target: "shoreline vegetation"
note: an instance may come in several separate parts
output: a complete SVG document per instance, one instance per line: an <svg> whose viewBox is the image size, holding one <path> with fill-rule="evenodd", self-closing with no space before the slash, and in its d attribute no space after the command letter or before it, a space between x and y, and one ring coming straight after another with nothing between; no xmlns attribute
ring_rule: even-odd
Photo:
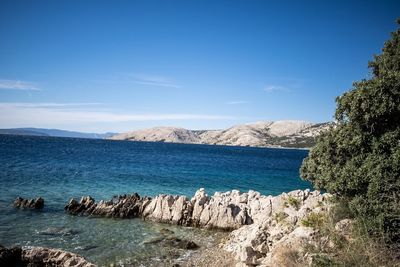
<svg viewBox="0 0 400 267"><path fill-rule="evenodd" d="M337 106L335 114L335 127L323 132L301 166L301 177L311 182L316 189L323 190L335 195L337 211L333 216L339 216L344 214L353 219L353 232L351 246L343 245L332 252L339 254L343 266L400 266L400 260L400 81L400 17L397 30L391 33L391 38L385 42L381 54L375 55L368 65L371 71L369 78L353 83L353 88L336 99ZM321 257L321 264L325 266L336 265L333 257ZM328 227L327 232L331 232Z"/></svg>

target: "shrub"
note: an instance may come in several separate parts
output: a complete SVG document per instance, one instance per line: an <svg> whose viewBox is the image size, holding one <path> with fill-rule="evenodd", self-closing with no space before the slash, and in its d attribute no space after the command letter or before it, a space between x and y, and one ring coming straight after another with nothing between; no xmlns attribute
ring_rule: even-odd
<svg viewBox="0 0 400 267"><path fill-rule="evenodd" d="M354 83L353 88L336 99L337 105L335 116L337 123L318 138L317 143L303 163L300 171L303 178L312 182L316 188L328 191L347 201L352 212L365 225L369 235L379 237L383 235L387 243L395 244L400 241L400 29L392 33L390 40L385 43L381 54L374 57L374 60L368 64L372 71L370 79L364 80Z"/></svg>
<svg viewBox="0 0 400 267"><path fill-rule="evenodd" d="M292 196L289 196L287 200L288 204L296 209L299 209L300 203L300 201L296 198Z"/></svg>
<svg viewBox="0 0 400 267"><path fill-rule="evenodd" d="M302 226L311 227L316 229L320 229L324 222L324 217L320 214L312 212L306 217L306 218L301 221Z"/></svg>

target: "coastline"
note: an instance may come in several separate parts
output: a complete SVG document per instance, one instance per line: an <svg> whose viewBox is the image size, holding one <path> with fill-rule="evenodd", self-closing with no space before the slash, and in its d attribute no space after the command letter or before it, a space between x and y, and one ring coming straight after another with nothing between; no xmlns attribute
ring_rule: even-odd
<svg viewBox="0 0 400 267"><path fill-rule="evenodd" d="M333 248L335 240L331 240L332 237L321 235L320 229L332 205L330 194L307 190L295 190L275 196L261 194L255 191L241 192L233 190L208 196L201 187L190 200L185 196L169 195L161 194L154 197L141 197L137 194L114 197L109 201L96 202L89 197L82 197L79 202L72 199L65 208L68 214L94 218L100 217L112 224L116 223L112 218L127 221L131 218L140 217L147 225L152 226L161 234L143 242L152 245L147 249L165 248L168 254L149 254L150 258L146 259L144 255L137 259L129 258L115 262L111 261L98 266L136 266L136 264L147 266L201 267L210 266L297 266L310 265L318 255L310 252L323 248ZM58 262L58 255L68 255L63 266L76 266L68 264L76 259L90 266L95 266L76 252L70 253L65 250L30 246L17 248L30 257L20 256L22 261L29 262L38 257L48 262ZM347 219L343 219L334 225L335 233L342 239L348 239L352 221ZM194 234L187 235L176 229L186 229L190 231L199 230L203 232L203 236L208 238L208 242L200 241ZM27 209L36 209L31 200L24 202ZM4 263L4 247L0 255L0 264ZM173 247L178 247L180 252L167 251ZM15 203L22 203L19 198ZM139 213L128 213L133 210ZM16 251L12 247L8 251ZM18 208L25 208L19 204Z"/></svg>
<svg viewBox="0 0 400 267"><path fill-rule="evenodd" d="M312 147L293 147L273 146L258 146L242 145L222 144L218 144L198 143L192 143L178 142L158 141L148 141L130 140L126 140L106 139L102 139L106 141L125 142L148 143L172 144L175 144L180 145L178 144L187 145L198 145L215 147L219 147L219 146L223 147L244 148L271 149L279 149L298 150L305 150L309 151Z"/></svg>
<svg viewBox="0 0 400 267"><path fill-rule="evenodd" d="M227 234L211 244L198 248L197 240L188 240L177 238L174 234L170 236L171 231L167 229L161 229L164 234L163 238L152 241L161 244L173 244L187 249L187 257L173 259L169 262L175 266L208 266L212 263L222 266L252 266L256 265L269 266L279 266L288 248L307 257L303 249L305 244L315 244L315 236L317 232L312 225L303 223L315 216L323 216L330 208L330 195L326 193L322 194L318 191L302 190L296 190L276 196L266 196L252 190L242 193L237 190L222 193L217 191L213 196L208 196L204 189L200 188L190 200L185 196L169 195L161 194L153 198L141 197L137 194L114 197L109 201L103 201L95 202L91 197L83 197L78 201L71 199L65 209L70 215L91 216L97 216L109 218L115 217L125 219L139 217L146 221L175 225L183 227L191 226L197 228L223 230ZM194 248L193 252L188 252Z"/></svg>
<svg viewBox="0 0 400 267"><path fill-rule="evenodd" d="M92 140L90 141L96 140L100 140L110 142L128 142L147 143L151 143L172 144L195 145L199 145L217 147L219 146L224 147L248 148L257 148L278 149L299 150L305 150L309 151L312 147L294 147L276 146L272 145L260 146L242 145L224 144L197 143L181 142L156 141L152 141L130 140L121 140L106 138L103 139L99 138L76 137L58 136L50 136L32 135L28 135L8 134L0 133L0 136L18 136L38 138L43 138L66 139L75 139Z"/></svg>

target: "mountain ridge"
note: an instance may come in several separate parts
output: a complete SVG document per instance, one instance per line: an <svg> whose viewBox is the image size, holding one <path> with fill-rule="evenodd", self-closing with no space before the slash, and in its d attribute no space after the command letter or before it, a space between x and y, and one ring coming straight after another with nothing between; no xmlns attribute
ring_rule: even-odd
<svg viewBox="0 0 400 267"><path fill-rule="evenodd" d="M333 123L329 122L321 123L313 123L305 121L285 120L287 121L264 121L233 126L227 129L219 130L190 130L178 127L155 127L146 129L131 131L115 135L106 139L117 140L163 142L198 144L222 145L241 146L266 147L309 148L315 144L315 138L323 131L329 128Z"/></svg>

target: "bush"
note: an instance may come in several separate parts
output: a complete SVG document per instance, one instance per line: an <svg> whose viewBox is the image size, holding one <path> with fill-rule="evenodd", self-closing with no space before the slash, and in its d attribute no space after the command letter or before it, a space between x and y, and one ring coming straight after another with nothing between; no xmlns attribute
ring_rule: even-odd
<svg viewBox="0 0 400 267"><path fill-rule="evenodd" d="M299 209L300 205L300 201L296 198L292 196L289 196L287 200L287 203L291 206L295 208L297 210Z"/></svg>
<svg viewBox="0 0 400 267"><path fill-rule="evenodd" d="M340 198L348 201L351 211L355 214L356 218L364 224L370 235L379 237L383 235L387 243L397 244L400 240L400 29L392 33L390 40L385 43L381 54L374 57L374 60L368 64L372 71L370 79L356 82L351 90L336 99L337 105L335 116L336 124L318 138L317 143L303 163L300 171L303 178L312 182L316 188L335 194Z"/></svg>
<svg viewBox="0 0 400 267"><path fill-rule="evenodd" d="M324 223L324 219L323 215L312 212L310 213L309 213L307 217L301 221L302 226L311 227L315 229L320 229L321 227Z"/></svg>

